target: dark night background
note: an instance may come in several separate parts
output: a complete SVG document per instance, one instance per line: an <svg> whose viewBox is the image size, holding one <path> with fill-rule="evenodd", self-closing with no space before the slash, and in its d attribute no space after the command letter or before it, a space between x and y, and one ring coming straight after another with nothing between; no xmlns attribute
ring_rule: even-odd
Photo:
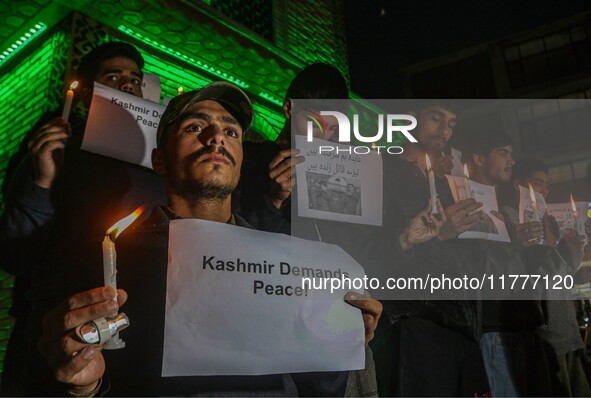
<svg viewBox="0 0 591 398"><path fill-rule="evenodd" d="M578 0L556 1L515 0L509 1L462 1L458 0L436 1L421 0L411 1L362 1L344 0L345 18L352 90L366 98L399 98L403 94L397 74L398 68L468 47L480 43L541 25L591 9L591 1Z"/></svg>

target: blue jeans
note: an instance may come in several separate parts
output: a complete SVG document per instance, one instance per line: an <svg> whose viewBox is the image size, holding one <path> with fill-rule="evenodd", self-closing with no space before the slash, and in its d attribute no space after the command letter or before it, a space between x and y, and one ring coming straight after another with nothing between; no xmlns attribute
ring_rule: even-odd
<svg viewBox="0 0 591 398"><path fill-rule="evenodd" d="M549 396L552 391L549 382L549 374L548 367L544 354L544 349L539 339L534 332L489 332L482 335L480 342L480 346L491 390L493 397L514 396Z"/></svg>
<svg viewBox="0 0 591 398"><path fill-rule="evenodd" d="M524 395L523 388L527 375L525 363L526 359L526 349L523 337L520 333L504 332L489 332L482 335L480 342L480 346L491 390L493 397L497 397L508 396L515 397Z"/></svg>

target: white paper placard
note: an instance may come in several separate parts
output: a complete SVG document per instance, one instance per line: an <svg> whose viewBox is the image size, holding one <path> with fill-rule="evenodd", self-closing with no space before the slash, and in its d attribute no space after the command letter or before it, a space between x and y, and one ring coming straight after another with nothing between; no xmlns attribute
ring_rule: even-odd
<svg viewBox="0 0 591 398"><path fill-rule="evenodd" d="M296 148L300 150L300 156L305 156L305 162L296 165L296 177L298 209L298 216L352 223L375 225L382 225L382 207L383 203L382 188L382 160L380 155L372 151L368 154L362 154L348 153L349 146L316 139L312 142L307 142L306 137L297 135L295 138ZM319 153L320 146L330 146L339 148L339 153Z"/></svg>
<svg viewBox="0 0 591 398"><path fill-rule="evenodd" d="M452 164L453 164L451 172L451 175L456 176L463 177L464 173L462 161L462 152L454 148L451 148Z"/></svg>
<svg viewBox="0 0 591 398"><path fill-rule="evenodd" d="M330 290L302 290L302 275L327 276L347 275L351 278L363 276L363 269L339 247L225 224L194 219L172 220L170 225L165 332L162 377L201 375L251 375L360 369L364 367L364 328L360 310L342 301L347 289L330 294Z"/></svg>
<svg viewBox="0 0 591 398"><path fill-rule="evenodd" d="M142 83L142 90L143 98L151 101L157 103L161 102L160 101L161 87L160 78L158 75L149 73L144 73Z"/></svg>
<svg viewBox="0 0 591 398"><path fill-rule="evenodd" d="M553 216L558 224L560 232L560 239L562 239L566 233L572 230L579 231L585 231L585 224L588 218L588 202L575 202L578 214L578 227L575 223L575 219L571 203L567 202L568 203L558 203L546 204L549 214Z"/></svg>
<svg viewBox="0 0 591 398"><path fill-rule="evenodd" d="M546 210L546 206L545 200L542 194L534 191L536 201L537 215L535 214L529 188L526 188L522 186L519 186L519 192L520 196L519 203L519 222L520 224L531 221L542 221L544 214Z"/></svg>
<svg viewBox="0 0 591 398"><path fill-rule="evenodd" d="M510 242L510 238L504 222L496 216L491 213L492 211L499 212L495 187L483 184L470 180L469 183L472 196L476 201L483 204L479 210L483 212L481 219L473 228L459 235L458 238L465 239L480 239L505 242ZM466 199L465 181L465 177L451 176L447 175L447 179L455 201Z"/></svg>
<svg viewBox="0 0 591 398"><path fill-rule="evenodd" d="M158 124L165 107L161 105L140 97L107 87L99 83L95 82L92 101L82 144L82 149L106 156L151 168L151 154L156 145L156 133Z"/></svg>

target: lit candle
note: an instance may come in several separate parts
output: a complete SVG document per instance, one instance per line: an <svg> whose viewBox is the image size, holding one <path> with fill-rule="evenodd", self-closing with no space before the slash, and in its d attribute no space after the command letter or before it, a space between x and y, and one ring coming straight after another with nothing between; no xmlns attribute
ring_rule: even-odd
<svg viewBox="0 0 591 398"><path fill-rule="evenodd" d="M537 209L537 203L535 193L533 188L531 184L527 184L529 185L529 190L530 194L531 204L533 212L533 221L539 222L540 221Z"/></svg>
<svg viewBox="0 0 591 398"><path fill-rule="evenodd" d="M437 204L436 202L437 194L436 190L435 181L434 170L432 169L430 160L427 154L425 156L429 182L430 195L431 201L431 214L438 214Z"/></svg>
<svg viewBox="0 0 591 398"><path fill-rule="evenodd" d="M177 96L183 94L184 90L182 86L178 88L177 91Z"/></svg>
<svg viewBox="0 0 591 398"><path fill-rule="evenodd" d="M119 221L106 231L105 237L102 243L104 282L105 286L111 286L117 293L117 288L116 273L117 275L115 240L131 223L136 220L143 211L143 207L140 207L132 213ZM126 344L116 336L106 344L105 348L112 349L123 348ZM117 300L117 294L114 299Z"/></svg>
<svg viewBox="0 0 591 398"><path fill-rule="evenodd" d="M578 235L583 235L583 237L586 233L583 225L579 223L579 217L575 202L574 201L572 193L571 192L570 198L573 215L575 226L574 225L576 232L577 230Z"/></svg>
<svg viewBox="0 0 591 398"><path fill-rule="evenodd" d="M132 213L119 221L106 231L106 234L102 244L103 254L104 280L105 286L112 286L116 292L117 287L116 278L116 258L115 241L119 234L135 221L143 211L143 207L140 207Z"/></svg>
<svg viewBox="0 0 591 398"><path fill-rule="evenodd" d="M468 168L466 162L464 165L464 183L465 195L466 195L465 199L473 198L473 197L470 184Z"/></svg>
<svg viewBox="0 0 591 398"><path fill-rule="evenodd" d="M62 118L64 121L68 121L73 101L74 95L74 91L73 91L78 85L78 81L74 81L70 86L69 90L67 91L65 100L62 114Z"/></svg>

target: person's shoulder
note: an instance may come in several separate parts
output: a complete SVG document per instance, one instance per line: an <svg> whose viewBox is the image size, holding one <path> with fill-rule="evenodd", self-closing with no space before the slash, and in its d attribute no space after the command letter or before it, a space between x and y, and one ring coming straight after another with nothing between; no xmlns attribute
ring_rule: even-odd
<svg viewBox="0 0 591 398"><path fill-rule="evenodd" d="M243 218L239 215L235 213L233 213L233 214L235 221L235 225L237 226L246 228L251 229L255 229L254 227Z"/></svg>
<svg viewBox="0 0 591 398"><path fill-rule="evenodd" d="M387 154L382 156L382 160L384 169L391 171L405 171L416 167L416 163L407 160L398 155L391 155Z"/></svg>

